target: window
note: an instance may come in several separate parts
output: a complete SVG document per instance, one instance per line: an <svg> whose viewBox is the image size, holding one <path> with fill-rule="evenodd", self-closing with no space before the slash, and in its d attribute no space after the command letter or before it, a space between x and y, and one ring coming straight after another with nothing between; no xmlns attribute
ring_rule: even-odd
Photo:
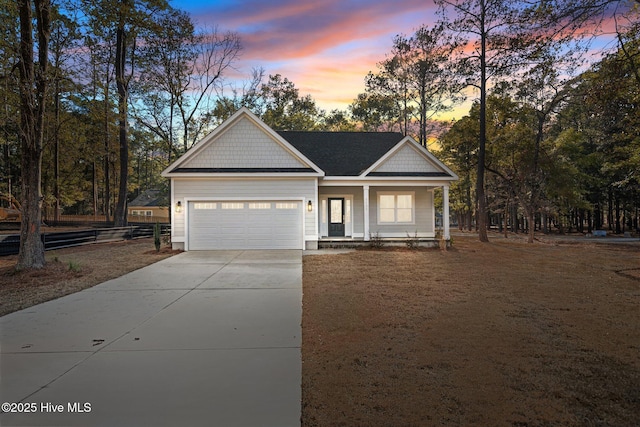
<svg viewBox="0 0 640 427"><path fill-rule="evenodd" d="M298 204L296 203L291 203L279 202L281 203L276 203L276 209L298 209Z"/></svg>
<svg viewBox="0 0 640 427"><path fill-rule="evenodd" d="M244 203L224 202L222 203L221 204L221 209L226 210L233 210L244 209Z"/></svg>
<svg viewBox="0 0 640 427"><path fill-rule="evenodd" d="M261 209L259 210L271 209L271 203L249 203L249 209Z"/></svg>
<svg viewBox="0 0 640 427"><path fill-rule="evenodd" d="M399 193L395 194L389 193L378 193L378 223L383 224L408 224L414 222L414 209L413 205L414 193Z"/></svg>
<svg viewBox="0 0 640 427"><path fill-rule="evenodd" d="M194 209L199 210L209 210L216 209L216 203L202 202L196 202L198 203L194 203Z"/></svg>

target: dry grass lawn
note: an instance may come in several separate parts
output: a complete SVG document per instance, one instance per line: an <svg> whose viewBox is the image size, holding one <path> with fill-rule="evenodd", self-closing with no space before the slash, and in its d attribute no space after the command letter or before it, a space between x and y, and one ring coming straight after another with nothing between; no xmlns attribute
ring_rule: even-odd
<svg viewBox="0 0 640 427"><path fill-rule="evenodd" d="M176 253L168 248L162 248L160 252L156 252L151 238L96 244L62 249L46 252L47 265L41 270L14 272L17 256L0 257L0 316L78 291L117 277L168 257Z"/></svg>
<svg viewBox="0 0 640 427"><path fill-rule="evenodd" d="M341 255L304 256L303 339L303 426L529 426L637 426L640 414L640 246L580 244L528 244L512 239L480 244L472 237L458 237L450 251L363 250ZM13 273L14 257L0 258L0 315L94 285L174 254L166 249L157 255L151 239L70 248L47 253L48 265L44 271Z"/></svg>
<svg viewBox="0 0 640 427"><path fill-rule="evenodd" d="M471 237L457 238L451 251L363 250L348 254L304 257L303 363L303 426L324 426L636 426L640 420L640 247L585 244L576 245L528 244L510 239L481 244Z"/></svg>

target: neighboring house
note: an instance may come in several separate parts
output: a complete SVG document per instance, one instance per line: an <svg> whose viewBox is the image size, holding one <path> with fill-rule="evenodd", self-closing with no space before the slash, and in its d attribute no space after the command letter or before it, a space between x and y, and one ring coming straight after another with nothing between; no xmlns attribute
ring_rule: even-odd
<svg viewBox="0 0 640 427"><path fill-rule="evenodd" d="M147 220L152 219L160 221L168 221L169 217L169 209L166 205L166 201L163 201L161 197L161 191L152 189L141 192L133 201L128 204L128 214L129 220L135 222L136 218L143 217Z"/></svg>
<svg viewBox="0 0 640 427"><path fill-rule="evenodd" d="M171 179L171 205L174 210L171 219L172 247L186 250L279 248L284 249L316 249L320 243L338 240L369 241L372 236L405 240L408 234L427 240L436 238L435 222L434 189L443 188L444 210L443 237L449 238L448 192L450 183L457 179L457 175L411 138L398 133L347 132L275 132L247 109L242 108L167 168L161 175Z"/></svg>

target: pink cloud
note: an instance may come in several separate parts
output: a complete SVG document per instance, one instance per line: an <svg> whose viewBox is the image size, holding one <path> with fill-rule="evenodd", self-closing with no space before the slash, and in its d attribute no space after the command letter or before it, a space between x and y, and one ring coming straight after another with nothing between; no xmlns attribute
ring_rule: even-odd
<svg viewBox="0 0 640 427"><path fill-rule="evenodd" d="M240 34L243 51L239 67L248 75L251 67L264 67L267 74L279 73L288 78L299 88L301 95L310 94L323 109L346 108L364 88L364 80L367 73L376 70L376 63L382 61L391 48L393 36L400 33L410 34L419 26L434 20L435 7L431 1L417 0L376 1L366 0L317 0L311 1L291 0L233 1L226 7L214 6L212 11L195 16L197 21L218 24L222 29L236 31Z"/></svg>
<svg viewBox="0 0 640 427"><path fill-rule="evenodd" d="M215 20L227 29L238 31L242 37L245 58L269 60L281 60L306 57L331 49L356 40L371 40L383 36L391 38L393 34L411 32L416 25L411 23L408 28L393 19L408 15L423 16L425 22L431 18L429 3L418 0L404 0L393 2L384 1L376 2L358 2L339 0L326 0L307 2L285 0L276 2L260 1L240 2L236 5L201 16L208 21Z"/></svg>
<svg viewBox="0 0 640 427"><path fill-rule="evenodd" d="M310 94L322 109L346 108L364 88L364 80L368 71L377 71L376 64L384 59L391 49L393 37L398 34L411 34L421 25L435 23L436 7L431 0L219 0L198 6L197 0L189 0L187 9L193 10L195 21L201 24L217 25L224 30L236 31L240 34L243 50L240 63L236 67L247 77L252 67L264 67L267 74L279 73L292 80L302 95ZM610 31L610 21L601 30Z"/></svg>

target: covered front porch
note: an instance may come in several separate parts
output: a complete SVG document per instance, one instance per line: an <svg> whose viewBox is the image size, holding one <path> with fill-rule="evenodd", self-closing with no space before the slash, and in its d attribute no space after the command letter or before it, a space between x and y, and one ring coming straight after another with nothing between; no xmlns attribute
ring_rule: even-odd
<svg viewBox="0 0 640 427"><path fill-rule="evenodd" d="M348 248L371 247L375 247L376 243L370 240L366 241L364 239L352 238L340 238L324 237L318 241L318 249L337 249ZM436 238L420 238L416 239L412 236L403 238L381 238L377 244L379 247L396 247L408 247L410 242L412 247L438 247L440 244L440 240Z"/></svg>
<svg viewBox="0 0 640 427"><path fill-rule="evenodd" d="M378 240L390 245L394 244L405 245L410 238L421 245L436 244L440 238L450 240L449 213L449 183L425 183L416 181L410 182L391 182L387 181L350 183L322 182L318 188L318 247L352 247L362 245L370 245ZM442 187L443 210L441 231L436 228L435 190Z"/></svg>

